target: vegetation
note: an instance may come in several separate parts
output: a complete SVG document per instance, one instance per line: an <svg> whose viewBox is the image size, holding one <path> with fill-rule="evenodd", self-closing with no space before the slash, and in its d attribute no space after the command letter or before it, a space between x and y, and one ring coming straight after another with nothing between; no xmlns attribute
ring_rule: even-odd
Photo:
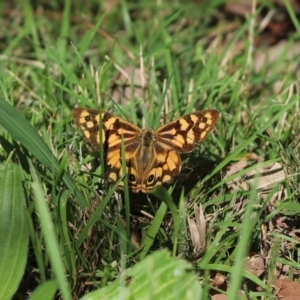
<svg viewBox="0 0 300 300"><path fill-rule="evenodd" d="M300 23L295 9L287 0L284 6L262 1L243 17L237 15L226 1L97 1L19 1L2 3L0 58L0 168L0 281L5 287L0 291L1 299L93 299L142 299L175 299L206 299L225 293L228 299L275 299L277 280L285 278L292 282L298 278L300 269L299 252L299 170L300 160L299 54ZM72 121L72 109L77 106L104 109L141 127L153 128L196 110L217 109L221 115L214 130L194 152L182 156L183 166L181 174L169 185L164 185L151 194L132 193L126 189L122 191L105 180L105 167L102 163L104 153L92 151ZM275 36L265 25L271 12L283 11L290 27L281 28L282 36Z"/></svg>

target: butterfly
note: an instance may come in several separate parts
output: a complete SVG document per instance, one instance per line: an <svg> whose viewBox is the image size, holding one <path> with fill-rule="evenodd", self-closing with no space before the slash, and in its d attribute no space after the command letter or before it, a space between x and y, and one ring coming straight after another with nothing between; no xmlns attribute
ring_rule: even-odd
<svg viewBox="0 0 300 300"><path fill-rule="evenodd" d="M126 163L126 173L130 190L135 193L140 192L147 193L152 191L158 186L172 181L174 177L180 173L182 166L182 162L178 152L188 153L195 149L195 143L199 143L203 141L214 127L220 113L216 110L205 110L199 111L186 115L168 123L154 131L152 128L142 129L119 117L115 116L108 112L102 111L100 117L99 110L87 108L75 108L73 111L73 118L76 125L81 131L85 139L95 148L103 147L107 166L107 177L110 182L115 182L123 176L122 159L122 138L124 143L124 151ZM119 188L124 189L124 182L120 181ZM100 127L100 120L102 123ZM100 128L102 131L100 135Z"/></svg>

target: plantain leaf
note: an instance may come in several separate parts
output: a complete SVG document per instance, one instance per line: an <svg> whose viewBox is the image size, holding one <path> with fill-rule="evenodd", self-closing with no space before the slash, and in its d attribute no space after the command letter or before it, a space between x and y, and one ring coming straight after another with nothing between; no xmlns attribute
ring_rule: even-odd
<svg viewBox="0 0 300 300"><path fill-rule="evenodd" d="M113 299L142 299L146 300L155 299L161 299L165 300L172 299L201 299L201 288L196 275L186 271L191 268L191 265L185 261L177 257L171 257L165 249L154 253L148 256L143 260L122 274L119 279L107 287L86 295L80 300Z"/></svg>
<svg viewBox="0 0 300 300"><path fill-rule="evenodd" d="M27 258L29 235L25 212L25 205L24 195L22 187L19 167L14 164L8 164L6 165L0 165L0 280L1 284L0 293L0 300L11 299L18 287L24 273Z"/></svg>

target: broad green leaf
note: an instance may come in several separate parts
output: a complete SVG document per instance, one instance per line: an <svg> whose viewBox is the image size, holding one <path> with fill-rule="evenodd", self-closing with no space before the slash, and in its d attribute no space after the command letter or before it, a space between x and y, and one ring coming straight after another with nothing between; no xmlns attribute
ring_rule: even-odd
<svg viewBox="0 0 300 300"><path fill-rule="evenodd" d="M6 165L0 165L0 280L1 284L0 293L0 300L11 299L18 287L24 273L27 258L29 235L25 213L25 205L24 195L22 187L19 167L14 164L8 164Z"/></svg>
<svg viewBox="0 0 300 300"><path fill-rule="evenodd" d="M191 265L185 261L177 257L171 257L166 250L161 250L150 255L130 269L124 272L118 280L117 280L109 286L94 292L92 292L84 296L81 300L112 299L141 299L145 300L156 299L170 300L193 299L201 299L201 288L196 275L187 271L187 269L191 269Z"/></svg>
<svg viewBox="0 0 300 300"><path fill-rule="evenodd" d="M50 300L54 299L56 291L57 291L57 284L55 280L51 280L43 283L38 286L31 295L29 299L30 300L39 300L41 299L46 300Z"/></svg>

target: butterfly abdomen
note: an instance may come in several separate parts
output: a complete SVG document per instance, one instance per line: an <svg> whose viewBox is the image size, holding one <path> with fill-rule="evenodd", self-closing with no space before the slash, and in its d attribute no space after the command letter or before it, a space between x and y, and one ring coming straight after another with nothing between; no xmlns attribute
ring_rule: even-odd
<svg viewBox="0 0 300 300"><path fill-rule="evenodd" d="M147 168L149 163L151 163L151 159L153 155L153 144L155 139L154 132L151 128L144 130L141 136L141 149L139 157L140 157L140 164L142 167L142 169L144 172Z"/></svg>

